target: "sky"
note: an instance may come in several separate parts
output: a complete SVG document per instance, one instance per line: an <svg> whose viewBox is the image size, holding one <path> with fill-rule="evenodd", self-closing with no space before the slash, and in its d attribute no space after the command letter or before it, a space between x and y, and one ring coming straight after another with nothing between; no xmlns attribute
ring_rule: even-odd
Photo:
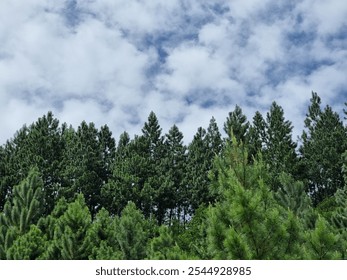
<svg viewBox="0 0 347 280"><path fill-rule="evenodd" d="M207 127L213 115L221 130L229 112L238 104L251 122L256 111L266 114L274 100L283 107L286 119L290 120L294 126L293 135L300 135L312 90L322 98L322 105L330 104L342 116L342 110L347 99L347 1L335 0L289 0L285 1L271 0L190 0L130 0L0 0L0 144L13 137L24 124L29 125L50 110L62 122L78 127L82 121L94 122L97 127L108 124L116 140L125 129L130 135L139 134L151 110L156 114L165 134L175 123L183 133L186 142L190 142L198 127Z"/></svg>

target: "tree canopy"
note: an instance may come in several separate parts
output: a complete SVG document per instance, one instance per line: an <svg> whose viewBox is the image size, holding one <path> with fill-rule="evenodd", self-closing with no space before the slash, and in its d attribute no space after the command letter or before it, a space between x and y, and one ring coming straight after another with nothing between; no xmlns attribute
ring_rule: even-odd
<svg viewBox="0 0 347 280"><path fill-rule="evenodd" d="M190 144L186 142L178 124L174 124L164 133L155 112L151 112L138 135L130 136L125 130L116 141L107 124L99 128L93 123L83 122L76 128L60 122L50 111L32 124L22 126L13 137L0 147L0 259L235 259L347 259L347 128L339 114L329 105L322 108L320 96L313 92L303 124L304 130L298 141L294 140L292 122L286 119L284 109L274 101L264 115L257 111L250 122L238 104L227 116L223 126L225 137L221 133L214 116L207 127L198 127Z"/></svg>

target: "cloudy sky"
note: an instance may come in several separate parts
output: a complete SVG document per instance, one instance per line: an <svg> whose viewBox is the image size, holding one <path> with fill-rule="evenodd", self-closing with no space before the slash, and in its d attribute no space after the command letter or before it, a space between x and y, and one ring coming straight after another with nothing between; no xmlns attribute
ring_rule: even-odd
<svg viewBox="0 0 347 280"><path fill-rule="evenodd" d="M141 129L151 110L155 112L165 133L175 122L186 137L189 142L199 126L207 127L212 115L216 118L221 128L229 112L238 104L250 120L258 109L264 114L274 100L283 107L287 118L292 121L295 127L294 133L299 133L312 91L318 92L324 104L329 104L340 113L347 98L347 1L337 0L289 0L285 1L271 0L168 0L0 0L0 145L10 138L25 123L29 124L50 110L61 121L77 127L82 121L93 122L98 126L108 124L116 138L126 129L131 135L141 133Z"/></svg>

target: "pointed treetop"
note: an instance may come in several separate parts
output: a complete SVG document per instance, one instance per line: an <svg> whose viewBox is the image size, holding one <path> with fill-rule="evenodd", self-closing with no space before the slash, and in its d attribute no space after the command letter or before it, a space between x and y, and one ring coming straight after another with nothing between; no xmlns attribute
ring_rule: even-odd
<svg viewBox="0 0 347 280"><path fill-rule="evenodd" d="M245 142L248 133L249 125L249 121L248 123L247 118L243 113L241 107L240 107L236 104L234 111L230 112L228 117L225 123L224 124L224 130L230 138L231 134L235 135L235 136L238 142L239 141Z"/></svg>

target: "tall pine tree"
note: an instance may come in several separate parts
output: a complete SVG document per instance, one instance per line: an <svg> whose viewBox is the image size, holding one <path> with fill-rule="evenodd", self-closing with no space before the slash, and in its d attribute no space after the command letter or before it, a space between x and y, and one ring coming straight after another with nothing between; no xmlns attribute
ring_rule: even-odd
<svg viewBox="0 0 347 280"><path fill-rule="evenodd" d="M302 145L300 151L302 159L302 163L305 173L305 177L308 187L308 191L312 197L314 204L316 205L325 199L333 196L337 189L343 188L344 182L341 167L343 163L342 158L342 154L347 148L347 134L342 122L338 114L332 110L331 106L326 106L324 110L321 109L321 100L317 93L312 93L311 103L308 109L305 121L305 130L302 135Z"/></svg>

